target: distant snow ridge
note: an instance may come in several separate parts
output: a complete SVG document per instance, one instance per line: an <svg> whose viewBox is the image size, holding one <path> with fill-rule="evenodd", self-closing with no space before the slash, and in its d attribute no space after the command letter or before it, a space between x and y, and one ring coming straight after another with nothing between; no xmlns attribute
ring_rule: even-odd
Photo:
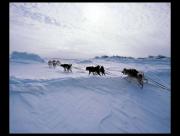
<svg viewBox="0 0 180 136"><path fill-rule="evenodd" d="M104 55L102 56L96 56L95 59L115 59L119 60L122 59L120 60L125 59L132 60L137 58L126 56L117 56L119 55L111 56ZM136 59L168 59L170 58L162 55L157 55L159 56L152 56L144 57L140 58L142 57Z"/></svg>
<svg viewBox="0 0 180 136"><path fill-rule="evenodd" d="M35 54L31 53L21 52L13 51L15 52L12 52L11 56L11 60L27 60L41 62L45 62L44 59L43 59L39 56Z"/></svg>
<svg viewBox="0 0 180 136"><path fill-rule="evenodd" d="M79 63L92 63L92 61L90 60L83 60L81 61L77 62Z"/></svg>
<svg viewBox="0 0 180 136"><path fill-rule="evenodd" d="M165 59L170 58L162 55L157 55L159 56L148 56L148 58L155 59Z"/></svg>
<svg viewBox="0 0 180 136"><path fill-rule="evenodd" d="M96 55L95 59L135 59L132 57L121 56L115 55L117 56L112 56L102 55L104 56L99 56L101 57L97 56Z"/></svg>

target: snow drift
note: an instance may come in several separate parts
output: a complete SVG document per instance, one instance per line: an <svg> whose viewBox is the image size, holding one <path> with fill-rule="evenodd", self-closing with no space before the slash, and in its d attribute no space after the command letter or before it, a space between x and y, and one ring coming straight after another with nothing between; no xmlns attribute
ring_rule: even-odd
<svg viewBox="0 0 180 136"><path fill-rule="evenodd" d="M29 61L40 62L42 63L45 62L44 59L43 59L39 56L35 54L31 53L21 52L14 51L13 53L12 51L11 58L10 56L11 61L18 62L25 62Z"/></svg>
<svg viewBox="0 0 180 136"><path fill-rule="evenodd" d="M135 81L129 81L125 80L121 72L124 67L133 67L143 71L150 77L167 86L170 87L170 67L169 62L159 63L153 62L144 64L144 61L138 63L135 61L131 63L127 61L121 62L108 61L104 59L78 60L68 60L62 59L62 63L73 63L72 72L64 72L62 67L51 68L50 69L46 63L33 63L28 65L28 66L22 63L10 63L10 133L170 133L170 119L171 115L170 110L170 98L171 92L163 89L150 82L144 85L142 90ZM104 65L106 72L106 76L100 76L88 75L88 71L85 71L85 67L91 65L98 65L96 64Z"/></svg>

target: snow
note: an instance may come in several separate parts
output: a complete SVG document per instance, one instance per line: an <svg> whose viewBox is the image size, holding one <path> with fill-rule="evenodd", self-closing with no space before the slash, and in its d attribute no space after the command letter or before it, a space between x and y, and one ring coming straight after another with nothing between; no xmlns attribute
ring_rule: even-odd
<svg viewBox="0 0 180 136"><path fill-rule="evenodd" d="M170 111L171 91L163 89L150 82L144 84L144 88L142 89L138 86L137 82L133 80L129 81L125 80L124 76L121 72L123 68L135 68L145 72L145 75L169 88L170 88L170 59L154 59L150 60L144 59L120 59L112 58L108 60L106 58L98 59L78 59L66 59L58 58L63 63L73 63L72 72L64 72L62 67L58 66L54 69L48 67L47 63L36 63L32 62L26 63L18 63L15 61L10 61L10 133L170 133L171 123L171 115ZM86 66L94 66L99 64L104 66L106 71L106 76L88 75L88 71L85 70Z"/></svg>
<svg viewBox="0 0 180 136"><path fill-rule="evenodd" d="M41 57L37 55L32 53L20 52L14 51L13 53L12 51L11 58L10 56L11 61L22 63L28 63L33 61L36 62L41 62L41 63L45 62Z"/></svg>

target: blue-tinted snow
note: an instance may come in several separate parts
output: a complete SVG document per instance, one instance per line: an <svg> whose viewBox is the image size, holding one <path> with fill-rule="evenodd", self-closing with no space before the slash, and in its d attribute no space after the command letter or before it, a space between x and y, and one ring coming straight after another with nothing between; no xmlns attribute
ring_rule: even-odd
<svg viewBox="0 0 180 136"><path fill-rule="evenodd" d="M157 61L162 63L158 63L154 60L149 61L149 63L144 63L144 59L138 62L136 60L129 62L127 60L123 62L119 61L108 61L105 59L101 59L79 60L61 59L62 63L73 63L72 73L64 72L62 67L50 68L48 67L47 63L29 63L29 65L25 65L21 63L10 63L10 133L170 133L171 124L170 101L171 91L166 90L150 82L144 84L143 90L139 87L136 81L129 82L123 78L123 76L121 72L123 68L135 68L145 72L145 75L158 82L170 88L170 62L161 60ZM107 73L106 76L88 75L88 71L85 70L85 67L91 65L96 65L98 64L104 66Z"/></svg>

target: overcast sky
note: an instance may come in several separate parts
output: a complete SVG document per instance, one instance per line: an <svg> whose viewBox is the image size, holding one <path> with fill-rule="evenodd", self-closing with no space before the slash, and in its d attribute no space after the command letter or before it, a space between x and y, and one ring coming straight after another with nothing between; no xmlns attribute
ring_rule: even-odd
<svg viewBox="0 0 180 136"><path fill-rule="evenodd" d="M171 45L170 44L170 11L171 5L168 3L25 3L10 3L10 52L15 51L24 51L39 54L45 56L77 58L80 57L91 57L103 55L114 55L138 57L145 57L149 55L156 55L160 54L170 56Z"/></svg>

